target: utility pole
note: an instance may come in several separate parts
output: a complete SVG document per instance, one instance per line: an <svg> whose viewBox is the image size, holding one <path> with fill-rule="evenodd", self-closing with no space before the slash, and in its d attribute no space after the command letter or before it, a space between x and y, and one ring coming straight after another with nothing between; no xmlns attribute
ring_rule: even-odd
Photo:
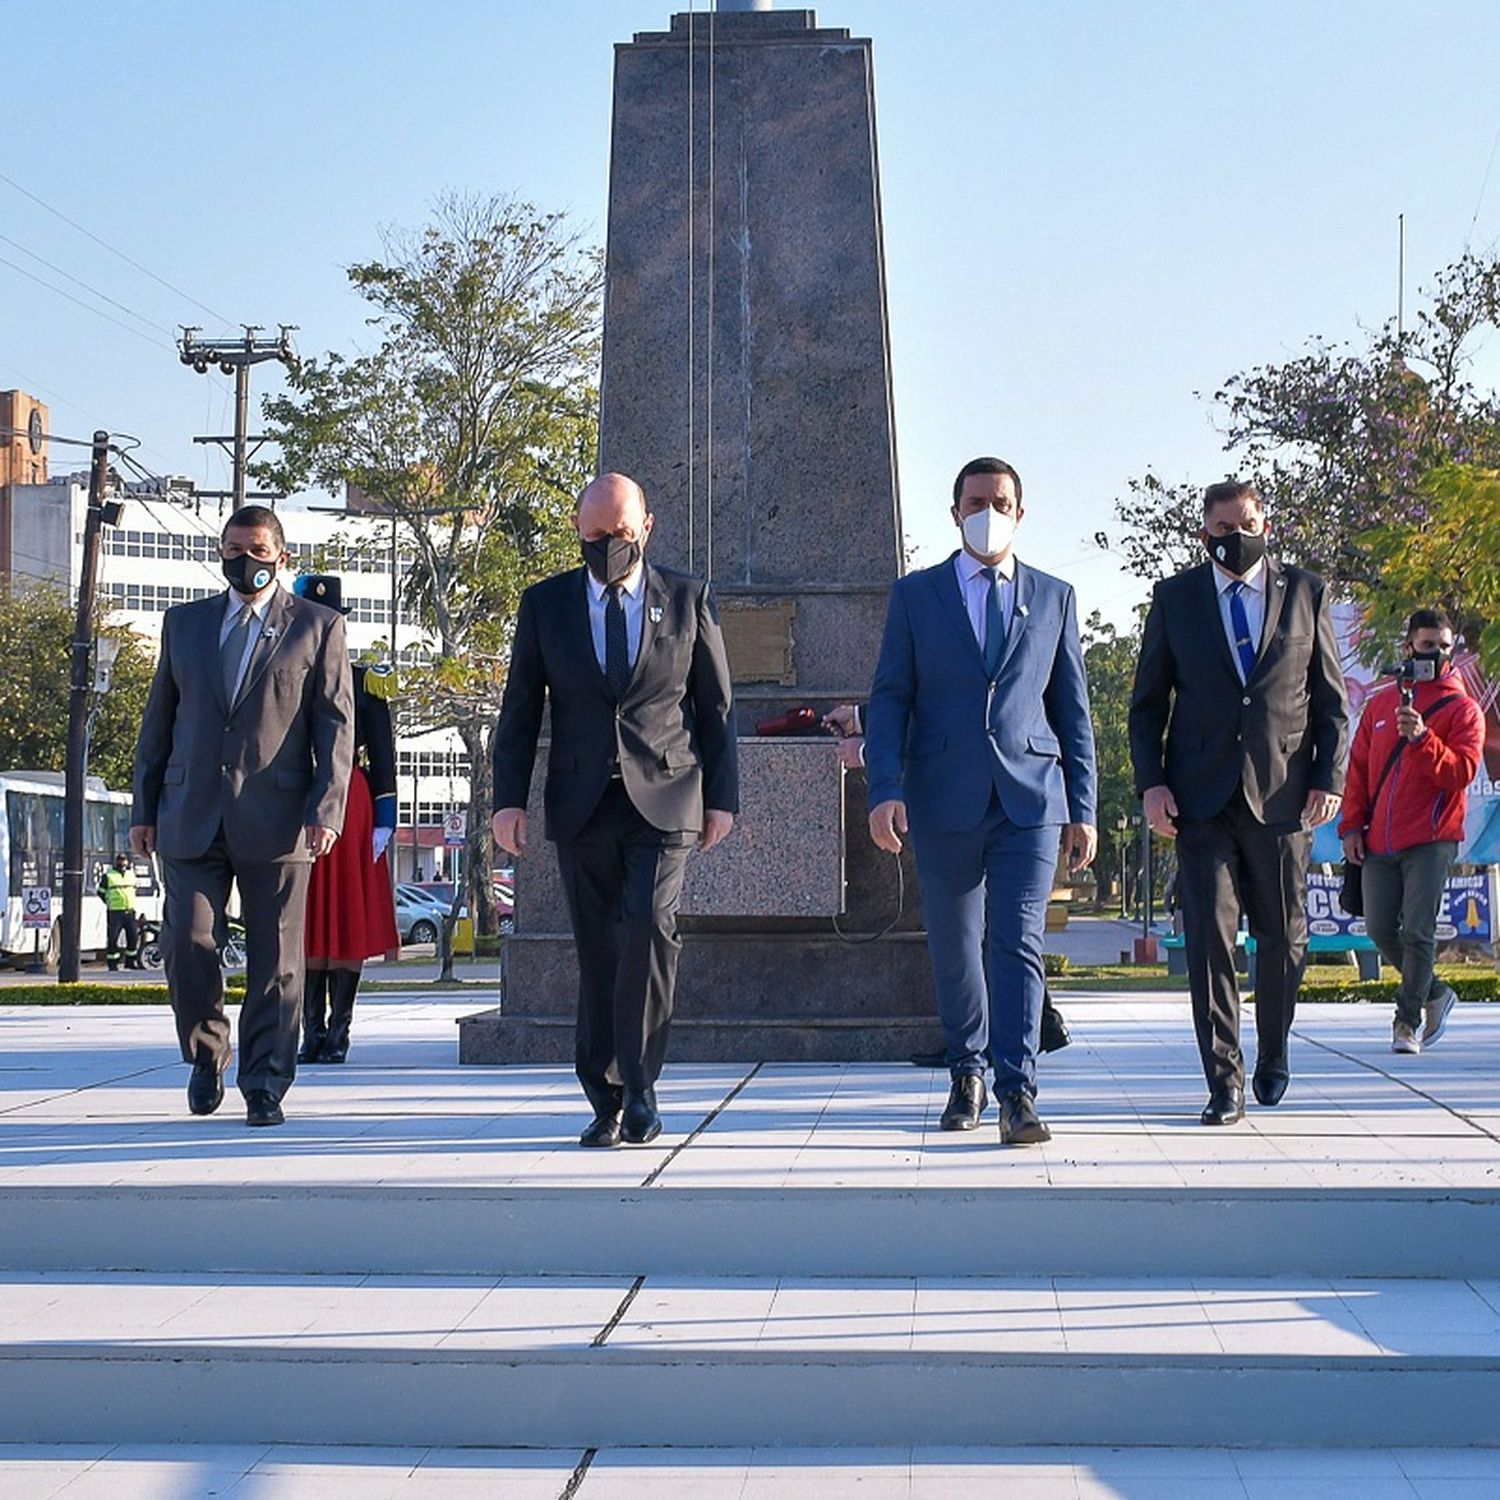
<svg viewBox="0 0 1500 1500"><path fill-rule="evenodd" d="M83 882L87 741L94 608L105 489L107 483L110 445L108 431L96 430L93 435L90 479L72 656L65 770L64 824L64 857L59 978L62 983L77 983L80 977L80 947Z"/></svg>
<svg viewBox="0 0 1500 1500"><path fill-rule="evenodd" d="M283 497L266 492L246 493L247 463L267 440L264 435L251 436L248 432L250 366L272 360L291 366L296 358L290 337L297 325L280 325L276 339L260 339L261 325L243 325L244 333L242 339L201 339L199 328L184 325L178 347L180 362L205 375L215 365L223 374L235 376L235 421L232 435L204 435L193 438L196 444L218 444L230 454L233 468L233 487L231 491L199 491L203 497L219 499L221 511L224 498L232 498L234 511L252 500L275 500Z"/></svg>

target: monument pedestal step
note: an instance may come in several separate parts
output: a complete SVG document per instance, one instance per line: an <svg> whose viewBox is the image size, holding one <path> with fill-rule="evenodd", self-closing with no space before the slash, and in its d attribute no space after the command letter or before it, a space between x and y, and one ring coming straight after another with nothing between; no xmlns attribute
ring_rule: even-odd
<svg viewBox="0 0 1500 1500"><path fill-rule="evenodd" d="M1424 1445L1493 1445L1500 1434L1500 1283L1394 1281L952 1278L317 1278L11 1276L2 1315L9 1337L0 1354L0 1441L279 1442L527 1446L1034 1444L1265 1446L1410 1446L1417 1412Z"/></svg>
<svg viewBox="0 0 1500 1500"><path fill-rule="evenodd" d="M915 1053L933 1051L943 1046L941 1032L933 1015L904 1017L716 1017L711 1019L673 1018L670 1047L671 1058L676 1063L831 1062L905 1062ZM459 1020L459 1062L465 1064L572 1063L575 1053L575 1017L511 1015L496 1007Z"/></svg>

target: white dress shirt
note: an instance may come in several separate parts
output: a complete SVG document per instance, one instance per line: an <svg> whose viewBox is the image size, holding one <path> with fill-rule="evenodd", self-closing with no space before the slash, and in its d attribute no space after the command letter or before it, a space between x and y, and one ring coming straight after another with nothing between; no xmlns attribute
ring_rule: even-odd
<svg viewBox="0 0 1500 1500"><path fill-rule="evenodd" d="M261 637L267 612L280 584L267 589L253 600L248 601L233 589L226 590L225 613L221 628L219 645L221 649L234 626L240 621L242 609L248 604L262 629L253 628L248 632L244 652L235 678L234 691L230 696L231 706L237 697L255 648Z"/></svg>
<svg viewBox="0 0 1500 1500"><path fill-rule="evenodd" d="M1243 578L1237 578L1215 563L1214 570L1220 613L1235 668L1242 682L1246 679L1231 618L1231 586L1237 582L1245 584L1240 597L1245 610L1252 643L1258 656L1264 628L1268 574L1265 564L1263 560L1257 562Z"/></svg>
<svg viewBox="0 0 1500 1500"><path fill-rule="evenodd" d="M644 610L644 564L638 564L633 573L622 582L621 604L625 614L627 651L630 665L634 667L639 651ZM586 570L590 627L596 658L601 669L606 669L606 630L607 586L600 583L591 571Z"/></svg>
<svg viewBox="0 0 1500 1500"><path fill-rule="evenodd" d="M960 549L954 561L960 588L972 627L982 654L986 647L986 620L987 598L991 585L981 572L986 565L966 550ZM996 566L1001 613L1008 634L1014 616L1016 559L1012 551Z"/></svg>

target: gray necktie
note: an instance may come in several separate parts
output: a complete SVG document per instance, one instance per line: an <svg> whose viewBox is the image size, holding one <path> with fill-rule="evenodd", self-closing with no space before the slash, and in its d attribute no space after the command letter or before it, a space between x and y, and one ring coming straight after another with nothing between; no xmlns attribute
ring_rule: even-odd
<svg viewBox="0 0 1500 1500"><path fill-rule="evenodd" d="M254 611L249 605L245 605L221 645L221 665L226 703L232 707L235 700L240 672L251 628L255 618Z"/></svg>

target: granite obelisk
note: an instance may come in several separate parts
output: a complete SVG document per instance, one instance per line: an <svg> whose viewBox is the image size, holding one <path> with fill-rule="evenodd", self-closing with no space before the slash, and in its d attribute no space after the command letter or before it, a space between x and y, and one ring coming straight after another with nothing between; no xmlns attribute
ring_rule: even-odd
<svg viewBox="0 0 1500 1500"><path fill-rule="evenodd" d="M851 945L839 933L871 934L895 918L902 884L895 861L874 851L865 826L863 773L845 774L828 739L754 738L754 726L795 706L827 707L866 696L877 652L887 593L902 564L870 41L818 24L813 11L747 5L673 16L668 31L640 33L616 50L601 397L600 470L623 470L642 482L655 516L651 560L711 578L719 602L735 684L741 743L742 809L733 837L689 866L671 1057L686 1060L898 1058L938 1040L914 876L904 867L905 910L890 936ZM552 860L542 854L518 871L517 934L504 946L501 1008L462 1023L460 1058L477 1062L568 1058L577 973Z"/></svg>

